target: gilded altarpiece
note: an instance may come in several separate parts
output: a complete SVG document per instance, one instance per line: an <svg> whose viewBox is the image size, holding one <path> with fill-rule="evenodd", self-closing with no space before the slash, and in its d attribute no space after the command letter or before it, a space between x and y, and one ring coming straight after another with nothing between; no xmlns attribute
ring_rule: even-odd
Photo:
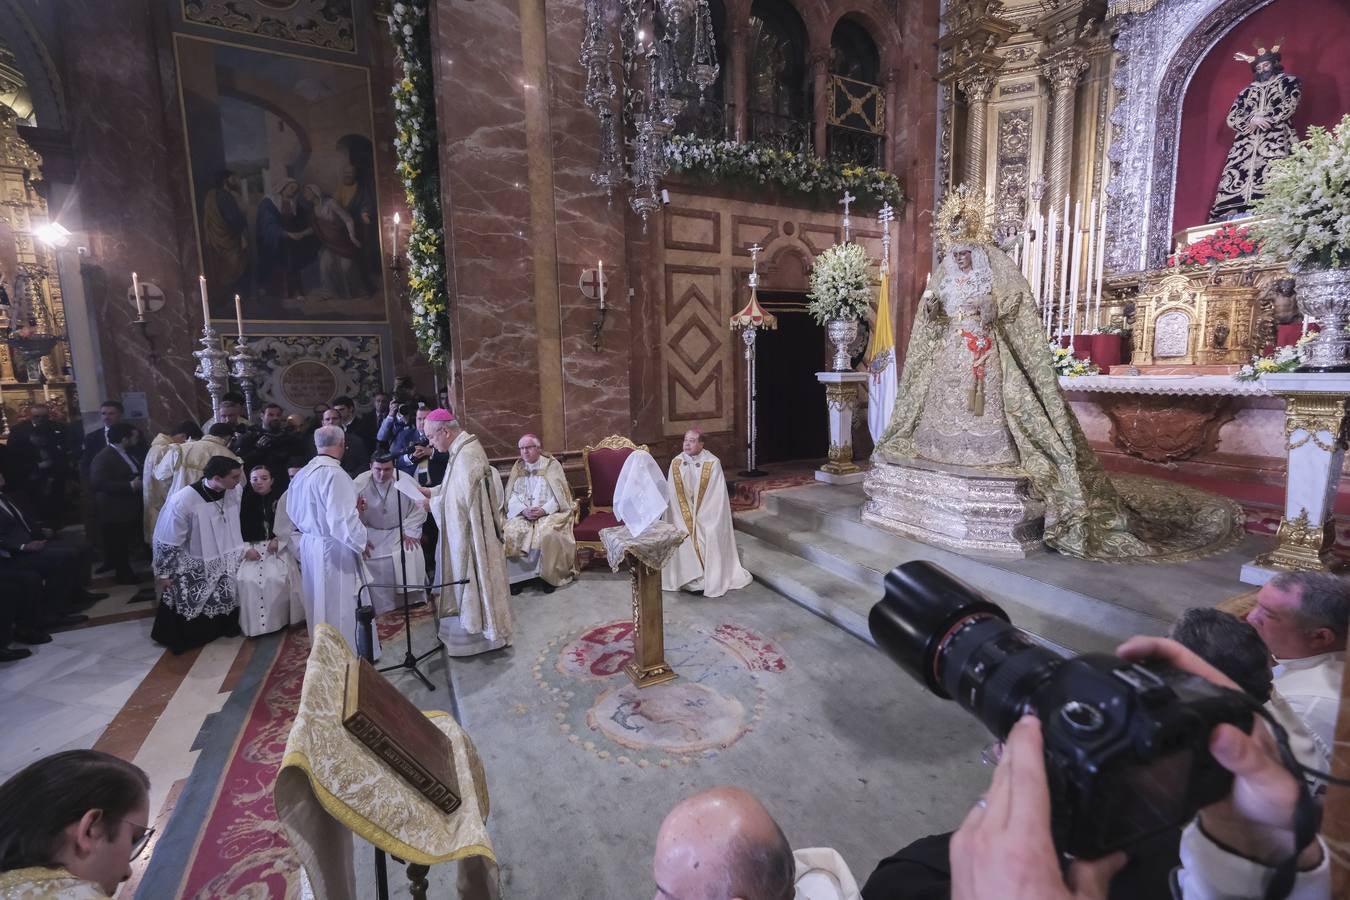
<svg viewBox="0 0 1350 900"><path fill-rule="evenodd" d="M1256 289L1251 285L1209 283L1209 277L1175 273L1166 275L1135 303L1132 365L1239 365L1247 362L1257 350L1254 336L1259 330L1259 307L1255 299Z"/></svg>

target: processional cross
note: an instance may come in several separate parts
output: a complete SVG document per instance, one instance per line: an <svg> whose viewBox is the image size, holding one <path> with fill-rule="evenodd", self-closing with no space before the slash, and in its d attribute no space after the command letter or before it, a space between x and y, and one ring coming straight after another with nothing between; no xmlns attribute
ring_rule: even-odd
<svg viewBox="0 0 1350 900"><path fill-rule="evenodd" d="M749 276L748 283L753 290L757 288L759 278L757 272L757 257L763 248L757 243L750 246L748 249L752 257L752 271Z"/></svg>
<svg viewBox="0 0 1350 900"><path fill-rule="evenodd" d="M844 209L842 223L844 244L850 241L851 220L850 215L850 205L858 199L846 190L840 202Z"/></svg>

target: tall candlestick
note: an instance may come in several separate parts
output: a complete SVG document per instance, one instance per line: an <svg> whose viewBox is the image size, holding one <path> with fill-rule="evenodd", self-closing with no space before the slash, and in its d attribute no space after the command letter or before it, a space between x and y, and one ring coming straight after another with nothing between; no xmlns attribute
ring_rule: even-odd
<svg viewBox="0 0 1350 900"><path fill-rule="evenodd" d="M1057 301L1057 276L1058 268L1062 255L1059 251L1059 234L1060 230L1059 211L1054 209L1051 214L1051 225L1050 229L1051 243L1049 251L1051 260L1047 280L1047 294L1054 309L1056 310L1054 317L1055 324L1053 336L1058 337L1063 332L1063 304Z"/></svg>
<svg viewBox="0 0 1350 900"><path fill-rule="evenodd" d="M1104 256L1105 250L1107 213L1106 204L1103 202L1101 210L1097 256L1095 272L1095 296L1096 316L1099 323L1103 281Z"/></svg>
<svg viewBox="0 0 1350 900"><path fill-rule="evenodd" d="M1077 321L1079 286L1079 279L1081 264L1082 239L1081 230L1081 200L1075 202L1074 209L1073 228L1071 233L1070 268L1070 335L1077 334Z"/></svg>
<svg viewBox="0 0 1350 900"><path fill-rule="evenodd" d="M1085 269L1084 305L1085 321L1088 317L1088 313L1092 306L1093 291L1094 287L1095 257L1097 246L1096 196L1091 199L1088 220L1087 251ZM1097 314L1098 310L1092 310L1091 322L1088 330L1095 332L1099 330L1100 326Z"/></svg>
<svg viewBox="0 0 1350 900"><path fill-rule="evenodd" d="M1056 240L1055 217L1052 209L1047 216L1047 232L1046 245L1044 249L1045 259L1041 288L1042 303L1046 311L1047 340L1053 335L1054 302L1053 297L1054 271L1054 261Z"/></svg>
<svg viewBox="0 0 1350 900"><path fill-rule="evenodd" d="M242 338L244 334L241 306L241 300L240 295L236 293L234 296L234 302L236 315L237 331L239 337Z"/></svg>
<svg viewBox="0 0 1350 900"><path fill-rule="evenodd" d="M143 320L145 311L144 303L140 291L139 282L137 273L133 271L131 274L134 298L137 311L138 320Z"/></svg>
<svg viewBox="0 0 1350 900"><path fill-rule="evenodd" d="M399 228L401 219L399 213L395 212L393 216L393 243L391 256L396 259L398 255L398 248Z"/></svg>
<svg viewBox="0 0 1350 900"><path fill-rule="evenodd" d="M210 318L210 314L207 291L207 284L204 274L199 275L199 287L204 323L204 327L209 326Z"/></svg>
<svg viewBox="0 0 1350 900"><path fill-rule="evenodd" d="M1059 224L1061 236L1061 246L1059 250L1059 284L1058 288L1060 309L1060 325L1059 336L1063 337L1068 315L1068 277L1070 265L1069 255L1070 243L1070 200L1066 194L1061 220Z"/></svg>

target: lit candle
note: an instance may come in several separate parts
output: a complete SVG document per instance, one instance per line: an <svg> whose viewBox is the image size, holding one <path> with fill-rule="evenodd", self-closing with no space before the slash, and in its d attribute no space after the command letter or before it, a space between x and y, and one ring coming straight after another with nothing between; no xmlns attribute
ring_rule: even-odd
<svg viewBox="0 0 1350 900"><path fill-rule="evenodd" d="M398 254L398 247L399 229L401 218L400 213L395 212L393 216L393 243L392 256L396 258Z"/></svg>
<svg viewBox="0 0 1350 900"><path fill-rule="evenodd" d="M1107 213L1106 204L1102 203L1099 232L1098 249L1095 273L1095 282L1096 288L1095 299L1097 319L1100 323L1100 310L1103 282L1103 275Z"/></svg>
<svg viewBox="0 0 1350 900"><path fill-rule="evenodd" d="M1081 225L1081 200L1074 203L1074 215L1071 236L1070 262L1070 335L1077 334L1078 324L1077 317L1082 244Z"/></svg>
<svg viewBox="0 0 1350 900"><path fill-rule="evenodd" d="M199 275L199 287L203 316L205 326L209 325L210 319L210 314L207 291L207 284L204 274Z"/></svg>
<svg viewBox="0 0 1350 900"><path fill-rule="evenodd" d="M1058 333L1061 338L1064 334L1065 317L1067 313L1068 294L1067 289L1068 285L1070 238L1069 232L1070 222L1069 218L1070 200L1066 193L1060 227L1062 247L1059 256L1059 324Z"/></svg>
<svg viewBox="0 0 1350 900"><path fill-rule="evenodd" d="M234 296L234 300L236 315L237 329L238 335L242 338L244 333L241 306L241 300L240 295L236 293Z"/></svg>
<svg viewBox="0 0 1350 900"><path fill-rule="evenodd" d="M138 320L143 320L145 311L144 303L141 295L137 273L133 271L131 274L134 298L137 311Z"/></svg>
<svg viewBox="0 0 1350 900"><path fill-rule="evenodd" d="M605 288L603 268L603 262L601 259L598 263L599 304L599 308L604 311L605 307Z"/></svg>
<svg viewBox="0 0 1350 900"><path fill-rule="evenodd" d="M1096 197L1091 199L1088 220L1088 228L1087 251L1085 273L1085 302L1084 311L1086 320L1092 305L1095 265L1097 248L1096 217ZM1096 333L1100 326L1098 319L1099 308L1093 311L1092 319L1089 330Z"/></svg>

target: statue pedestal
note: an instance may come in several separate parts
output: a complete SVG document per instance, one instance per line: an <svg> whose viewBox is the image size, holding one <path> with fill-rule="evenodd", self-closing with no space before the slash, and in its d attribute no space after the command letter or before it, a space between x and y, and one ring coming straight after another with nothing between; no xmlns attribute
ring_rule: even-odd
<svg viewBox="0 0 1350 900"><path fill-rule="evenodd" d="M858 402L858 385L868 380L865 372L817 372L817 380L825 386L829 435L828 461L815 472L815 479L833 484L853 484L862 481L867 473L853 462L852 433L853 414Z"/></svg>
<svg viewBox="0 0 1350 900"><path fill-rule="evenodd" d="M658 522L651 525L635 538L625 525L603 529L599 533L606 550L606 557L615 572L626 558L630 567L634 657L624 668L625 673L637 687L642 688L670 681L678 677L664 659L662 586L660 571L686 537L684 531L668 523Z"/></svg>
<svg viewBox="0 0 1350 900"><path fill-rule="evenodd" d="M1322 374L1284 373L1261 376L1260 383L1272 394L1286 400L1285 427L1287 459L1284 510L1278 530L1276 548L1243 565L1240 578L1247 584L1263 584L1281 571L1333 571L1330 551L1335 542L1334 507L1346 446L1345 427L1350 388L1350 373Z"/></svg>
<svg viewBox="0 0 1350 900"><path fill-rule="evenodd" d="M898 464L875 459L865 481L866 501L861 512L861 521L900 535L968 555L1001 558L1022 558L1043 550L1044 505L1031 496L1029 480L1024 476L993 474L986 470L941 464L915 459Z"/></svg>

